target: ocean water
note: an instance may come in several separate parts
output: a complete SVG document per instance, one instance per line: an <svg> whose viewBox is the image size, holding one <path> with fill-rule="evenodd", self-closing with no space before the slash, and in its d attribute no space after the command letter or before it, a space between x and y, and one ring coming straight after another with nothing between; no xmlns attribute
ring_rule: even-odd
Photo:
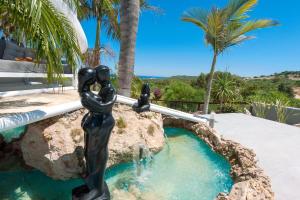
<svg viewBox="0 0 300 200"><path fill-rule="evenodd" d="M161 152L146 160L141 161L138 165L134 162L121 164L108 170L106 174L106 180L109 186L113 199L117 197L123 199L118 195L123 195L124 199L135 196L139 199L143 199L178 200L213 200L219 192L229 192L233 183L229 174L230 170L230 165L223 157L213 152L205 143L190 132L183 129L173 128L165 128L166 135L168 136L168 143ZM21 171L20 172L0 173L0 199L7 199L11 200L20 199L48 200L65 199L71 199L70 195L72 188L83 183L80 179L64 181L54 181L38 171L29 172Z"/></svg>
<svg viewBox="0 0 300 200"><path fill-rule="evenodd" d="M143 80L146 79L164 79L168 77L154 76L141 76L143 75L139 76L138 77Z"/></svg>

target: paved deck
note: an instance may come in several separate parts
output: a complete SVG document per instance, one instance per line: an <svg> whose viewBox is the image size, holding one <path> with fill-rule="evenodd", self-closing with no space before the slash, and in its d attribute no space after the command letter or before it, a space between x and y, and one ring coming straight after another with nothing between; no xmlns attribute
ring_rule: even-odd
<svg viewBox="0 0 300 200"><path fill-rule="evenodd" d="M231 139L240 143L249 148L253 149L256 153L259 161L259 165L264 169L266 173L271 179L272 183L272 187L275 193L275 200L295 200L300 198L298 192L300 185L300 128L250 116L243 114L233 113L231 114L217 114L215 126L216 130L226 138Z"/></svg>
<svg viewBox="0 0 300 200"><path fill-rule="evenodd" d="M12 113L28 112L33 110L37 110L41 108L49 107L62 104L71 102L76 101L80 99L77 91L75 90L67 90L62 93L61 91L58 93L48 92L50 93L31 94L19 96L8 97L0 98L0 115Z"/></svg>

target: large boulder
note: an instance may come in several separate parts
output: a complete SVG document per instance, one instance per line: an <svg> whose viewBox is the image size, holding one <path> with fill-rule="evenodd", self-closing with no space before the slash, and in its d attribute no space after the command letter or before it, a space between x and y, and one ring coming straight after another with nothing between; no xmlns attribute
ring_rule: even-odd
<svg viewBox="0 0 300 200"><path fill-rule="evenodd" d="M28 129L21 142L21 148L24 160L26 164L38 169L54 179L67 180L65 179L80 177L84 170L83 148L84 146L84 134L81 125L82 118L87 111L83 109L71 113L45 120L29 125ZM153 112L148 112L140 114L133 112L131 108L127 106L116 104L113 110L113 114L116 121L116 124L112 132L109 144L109 154L108 167L123 162L127 162L132 160L135 152L136 147L141 146L147 147L151 152L155 153L161 150L164 144L163 123L161 115Z"/></svg>

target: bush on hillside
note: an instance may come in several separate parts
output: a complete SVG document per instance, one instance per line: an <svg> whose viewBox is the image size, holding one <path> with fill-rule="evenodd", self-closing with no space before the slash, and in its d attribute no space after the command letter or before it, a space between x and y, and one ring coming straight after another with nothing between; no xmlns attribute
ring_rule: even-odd
<svg viewBox="0 0 300 200"><path fill-rule="evenodd" d="M292 84L284 82L282 84L281 82L278 86L278 91L285 93L290 97L294 97L294 92L292 86Z"/></svg>
<svg viewBox="0 0 300 200"><path fill-rule="evenodd" d="M192 101L203 101L204 99L204 90L194 88L190 85L181 81L172 81L169 86L166 87L165 90L163 97L164 99L169 101L173 100Z"/></svg>

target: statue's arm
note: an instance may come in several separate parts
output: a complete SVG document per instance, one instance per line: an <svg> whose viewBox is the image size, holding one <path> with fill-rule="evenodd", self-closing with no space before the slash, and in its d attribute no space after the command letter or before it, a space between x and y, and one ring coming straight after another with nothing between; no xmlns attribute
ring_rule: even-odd
<svg viewBox="0 0 300 200"><path fill-rule="evenodd" d="M95 99L92 93L83 93L81 96L81 102L84 107L93 112L101 112L106 111L106 110L111 108L115 102L117 97L115 94L114 97L112 100L105 103L102 102Z"/></svg>

